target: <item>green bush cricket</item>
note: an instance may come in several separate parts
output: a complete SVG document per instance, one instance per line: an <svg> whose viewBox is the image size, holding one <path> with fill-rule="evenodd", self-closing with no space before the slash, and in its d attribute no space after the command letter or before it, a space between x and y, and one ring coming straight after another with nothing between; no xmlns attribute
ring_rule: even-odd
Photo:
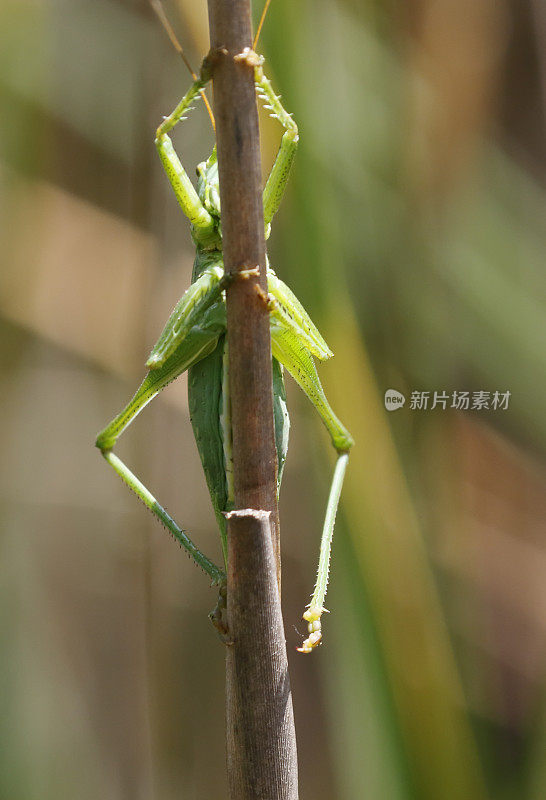
<svg viewBox="0 0 546 800"><path fill-rule="evenodd" d="M220 590L219 602L210 617L226 641L230 639L224 620L226 600L226 572L205 556L138 479L113 451L117 439L144 407L168 384L184 372L189 371L188 394L191 422L220 532L225 565L227 554L225 513L234 508L229 388L227 364L225 293L229 280L224 274L217 160L215 147L207 160L197 166L197 190L193 187L173 147L169 133L204 93L204 89L211 77L211 58L205 58L200 73L174 110L157 129L155 142L162 164L182 210L189 220L196 251L191 284L172 312L146 363L149 371L135 394L124 409L97 435L96 444L109 464L154 514ZM330 490L322 535L316 586L310 603L302 617L308 624L308 637L297 650L308 654L321 642L321 616L327 587L332 534L352 438L330 407L319 380L313 358L328 359L332 353L300 302L267 264L268 290L267 303L271 324L273 392L279 492L287 450L289 423L283 378L284 367L291 374L316 408L328 431L338 455ZM298 142L298 130L295 122L285 110L264 74L262 57L248 49L238 57L253 67L257 93L272 116L280 122L284 130L279 150L263 191L263 202L266 239L285 190Z"/></svg>

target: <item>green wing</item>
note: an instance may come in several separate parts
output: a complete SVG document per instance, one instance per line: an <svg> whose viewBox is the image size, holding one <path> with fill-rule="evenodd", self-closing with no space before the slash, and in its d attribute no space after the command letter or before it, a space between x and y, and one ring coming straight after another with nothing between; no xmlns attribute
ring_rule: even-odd
<svg viewBox="0 0 546 800"><path fill-rule="evenodd" d="M226 522L223 512L231 510L232 506L226 475L226 452L224 446L224 426L221 421L225 411L223 386L228 384L224 374L224 359L225 337L222 336L213 352L189 369L188 397L191 421L206 480L215 514L221 534L224 556L227 560ZM273 357L272 363L275 434L278 463L278 490L279 492L288 445L289 421L281 364ZM230 421L225 419L225 427L230 426Z"/></svg>
<svg viewBox="0 0 546 800"><path fill-rule="evenodd" d="M272 362L273 388L273 402L275 433L276 447L278 464L277 487L277 494L279 494L288 447L290 422L287 406L282 366L274 356Z"/></svg>
<svg viewBox="0 0 546 800"><path fill-rule="evenodd" d="M227 486L225 472L223 438L220 420L223 400L222 389L223 359L225 336L221 336L213 352L190 368L188 380L188 398L191 423L215 514L221 535L224 558L227 562L226 521L222 513L227 510Z"/></svg>
<svg viewBox="0 0 546 800"><path fill-rule="evenodd" d="M353 446L353 439L345 427L334 413L326 397L315 367L313 359L306 346L298 336L294 335L292 329L277 321L272 320L271 330L273 354L278 361L283 364L305 393L317 410L330 434L335 448L340 452L345 452Z"/></svg>
<svg viewBox="0 0 546 800"><path fill-rule="evenodd" d="M272 269L268 269L268 291L273 300L271 312L272 326L276 324L293 333L312 355L321 360L329 359L333 354L303 306L291 289L282 281L278 278Z"/></svg>

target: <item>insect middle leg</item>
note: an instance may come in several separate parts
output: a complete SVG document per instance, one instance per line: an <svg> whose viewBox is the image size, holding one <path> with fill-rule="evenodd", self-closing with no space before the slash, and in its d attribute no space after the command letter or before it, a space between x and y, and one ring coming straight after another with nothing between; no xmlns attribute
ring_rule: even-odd
<svg viewBox="0 0 546 800"><path fill-rule="evenodd" d="M206 313L216 302L220 300L222 291L229 282L229 278L224 276L224 270L222 260L217 258L188 288L173 310L161 334L147 359L146 366L153 370L161 368L189 334L194 326L201 324Z"/></svg>

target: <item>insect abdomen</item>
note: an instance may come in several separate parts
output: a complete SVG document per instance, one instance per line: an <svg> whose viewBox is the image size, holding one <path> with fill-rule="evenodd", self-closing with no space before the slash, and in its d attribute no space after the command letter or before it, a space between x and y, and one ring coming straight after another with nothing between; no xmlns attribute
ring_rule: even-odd
<svg viewBox="0 0 546 800"><path fill-rule="evenodd" d="M227 383L224 379L224 360L225 336L221 336L214 352L189 369L188 395L190 416L197 445L213 506L221 534L225 558L227 553L226 530L226 522L223 513L232 507L229 496L227 473L232 465L226 463L226 459L230 459L230 448L226 446L224 431L230 428L229 405L224 403L223 383ZM277 359L272 358L275 435L278 464L278 491L280 486L288 445L289 419L287 408L282 369Z"/></svg>
<svg viewBox="0 0 546 800"><path fill-rule="evenodd" d="M227 555L226 532L226 522L222 512L227 511L227 487L225 470L223 440L220 419L222 411L222 382L223 356L225 336L221 336L215 349L211 354L190 368L188 382L188 397L191 422L216 517L220 530L225 559Z"/></svg>

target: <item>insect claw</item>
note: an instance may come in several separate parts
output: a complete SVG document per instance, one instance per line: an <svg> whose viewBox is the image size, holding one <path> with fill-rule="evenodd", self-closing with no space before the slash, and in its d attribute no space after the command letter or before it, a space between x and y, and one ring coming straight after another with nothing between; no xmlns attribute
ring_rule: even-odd
<svg viewBox="0 0 546 800"><path fill-rule="evenodd" d="M304 612L303 619L308 622L308 629L309 635L297 650L303 653L309 653L322 643L322 638L320 616L325 609L314 606L310 604L307 611Z"/></svg>
<svg viewBox="0 0 546 800"><path fill-rule="evenodd" d="M303 642L301 647L296 648L298 652L305 653L310 653L318 646L322 643L322 636L320 630L311 633L307 639Z"/></svg>
<svg viewBox="0 0 546 800"><path fill-rule="evenodd" d="M241 62L251 67L256 68L261 67L265 60L263 56L257 54L253 49L249 47L245 47L242 53L238 54L233 57L236 62Z"/></svg>
<svg viewBox="0 0 546 800"><path fill-rule="evenodd" d="M235 644L230 635L227 623L227 587L224 581L220 586L217 604L213 610L208 615L211 622L215 627L222 642L228 646Z"/></svg>

